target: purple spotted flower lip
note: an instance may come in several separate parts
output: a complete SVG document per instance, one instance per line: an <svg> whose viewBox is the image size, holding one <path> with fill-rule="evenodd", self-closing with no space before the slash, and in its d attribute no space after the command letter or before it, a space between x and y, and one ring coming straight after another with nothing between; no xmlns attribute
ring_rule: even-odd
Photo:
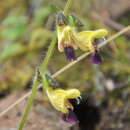
<svg viewBox="0 0 130 130"><path fill-rule="evenodd" d="M74 112L71 110L70 109L68 114L64 114L61 116L62 120L66 122L74 125L75 124L79 123L79 121L76 116Z"/></svg>
<svg viewBox="0 0 130 130"><path fill-rule="evenodd" d="M95 51L95 54L93 55L91 60L93 64L101 64L102 62L102 58L98 51Z"/></svg>
<svg viewBox="0 0 130 130"><path fill-rule="evenodd" d="M75 53L73 47L69 46L70 47L64 47L64 51L68 61L71 62L75 60L76 60Z"/></svg>

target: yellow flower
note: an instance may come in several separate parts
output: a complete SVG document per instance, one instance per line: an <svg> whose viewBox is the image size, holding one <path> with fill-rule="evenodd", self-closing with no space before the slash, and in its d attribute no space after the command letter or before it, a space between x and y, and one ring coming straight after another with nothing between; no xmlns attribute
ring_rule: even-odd
<svg viewBox="0 0 130 130"><path fill-rule="evenodd" d="M74 61L76 59L75 56L74 49L77 49L78 47L76 43L77 43L76 34L74 28L71 27L66 25L61 25L63 26L59 26L57 27L58 41L58 50L61 52L65 52L65 54L67 58L68 61Z"/></svg>
<svg viewBox="0 0 130 130"><path fill-rule="evenodd" d="M69 113L69 109L73 110L73 106L72 105L69 101L69 99L74 99L79 97L80 95L80 91L76 89L65 90L61 89L59 89L55 90L51 88L46 91L47 93L47 95L51 103L55 109L63 113Z"/></svg>
<svg viewBox="0 0 130 130"><path fill-rule="evenodd" d="M69 101L69 99L74 99L80 97L80 91L77 89L71 89L67 90L61 89L55 89L50 86L47 80L46 76L43 76L43 84L48 97L51 103L55 109L63 113L69 113L70 108L72 110L73 110L73 106L72 105Z"/></svg>
<svg viewBox="0 0 130 130"><path fill-rule="evenodd" d="M71 27L66 25L62 25L64 26L59 26L57 27L58 41L58 50L61 52L63 52L65 47L74 47L72 48L77 49L77 47L78 47L76 43L77 43L76 34L76 30L75 32L74 28Z"/></svg>
<svg viewBox="0 0 130 130"><path fill-rule="evenodd" d="M79 104L80 99L79 101L79 97L81 99L80 95L81 95L79 90L77 89L71 89L67 90L61 89L54 89L48 84L50 83L48 83L51 78L48 74L46 74L42 76L42 80L43 82L44 88L51 103L54 108L62 113L61 119L68 123L74 124L79 122L79 121L76 115L73 111L74 110L73 106L70 101L70 99L77 99Z"/></svg>
<svg viewBox="0 0 130 130"><path fill-rule="evenodd" d="M73 61L77 58L75 58L74 49L80 48L81 50L86 51L90 51L95 49L94 42L95 39L103 38L108 35L108 31L105 29L101 29L94 31L88 31L76 32L76 30L72 27L68 25L63 25L61 26L57 26L58 42L58 50L61 52L65 52L66 56L68 61Z"/></svg>

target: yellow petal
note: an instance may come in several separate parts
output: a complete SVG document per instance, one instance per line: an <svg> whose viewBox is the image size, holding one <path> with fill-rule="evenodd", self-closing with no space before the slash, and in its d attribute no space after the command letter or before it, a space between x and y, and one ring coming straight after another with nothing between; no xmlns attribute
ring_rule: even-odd
<svg viewBox="0 0 130 130"><path fill-rule="evenodd" d="M94 49L93 42L95 38L101 38L106 36L107 34L108 36L108 31L105 29L98 29L100 30L92 31L84 31L76 34L78 40L77 44L80 49L84 51L90 51Z"/></svg>
<svg viewBox="0 0 130 130"><path fill-rule="evenodd" d="M77 42L78 45L81 50L85 51L89 51L93 49L93 43L92 45L93 38L92 37L93 31L82 31L84 32L77 33L77 38L79 42Z"/></svg>
<svg viewBox="0 0 130 130"><path fill-rule="evenodd" d="M63 30L64 30L66 26L64 25L62 26L57 26L57 30L58 42L58 50L61 52L65 51L64 50L64 48L62 44L61 43L62 36Z"/></svg>
<svg viewBox="0 0 130 130"><path fill-rule="evenodd" d="M94 31L94 33L92 35L93 39L96 38L102 38L108 35L108 31L105 29L101 29Z"/></svg>
<svg viewBox="0 0 130 130"><path fill-rule="evenodd" d="M89 37L92 33L93 35L93 31L83 31L78 33L77 32L77 36L84 39L84 38Z"/></svg>
<svg viewBox="0 0 130 130"><path fill-rule="evenodd" d="M79 90L77 89L69 89L71 90L66 90L67 94L66 93L66 98L71 99L79 97L81 94Z"/></svg>
<svg viewBox="0 0 130 130"><path fill-rule="evenodd" d="M76 43L77 41L75 32L74 28L73 28L69 26L64 26L64 28L57 27L58 37L58 49L61 53L62 52L64 51L64 47L69 46L71 46L75 49L77 49L77 44Z"/></svg>
<svg viewBox="0 0 130 130"><path fill-rule="evenodd" d="M76 89L65 90L61 89L59 89L55 90L47 91L47 94L49 99L51 103L55 109L62 112L63 113L68 113L68 108L71 109L73 109L73 107L70 103L68 99L71 99L76 98L80 96L80 91Z"/></svg>

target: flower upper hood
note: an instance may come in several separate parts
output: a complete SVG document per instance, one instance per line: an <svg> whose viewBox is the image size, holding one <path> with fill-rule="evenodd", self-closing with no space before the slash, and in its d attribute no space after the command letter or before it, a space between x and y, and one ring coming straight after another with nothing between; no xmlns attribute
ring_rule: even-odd
<svg viewBox="0 0 130 130"><path fill-rule="evenodd" d="M77 43L79 48L84 51L90 51L94 49L94 47L93 43L94 39L101 38L102 38L108 35L108 31L105 29L98 29L100 30L92 31L83 31L76 34L78 35L76 35L79 42Z"/></svg>
<svg viewBox="0 0 130 130"><path fill-rule="evenodd" d="M46 91L49 99L54 108L63 113L67 113L70 111L68 111L69 109L73 110L73 106L72 105L69 101L69 99L71 99L78 98L80 95L80 91L76 89L72 89L68 90L58 89L55 90L51 88Z"/></svg>

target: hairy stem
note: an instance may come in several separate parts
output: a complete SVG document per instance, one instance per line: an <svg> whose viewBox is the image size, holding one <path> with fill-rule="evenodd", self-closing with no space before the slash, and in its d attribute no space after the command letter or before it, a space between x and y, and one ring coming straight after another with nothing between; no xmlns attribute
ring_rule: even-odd
<svg viewBox="0 0 130 130"><path fill-rule="evenodd" d="M28 100L27 102L27 106L24 113L22 117L22 119L19 126L19 130L23 130L24 127L27 119L28 113L29 113L34 99L37 91L37 86L39 85L38 78L38 71L36 71L36 73L34 77L33 83L33 87L31 91L31 95Z"/></svg>
<svg viewBox="0 0 130 130"><path fill-rule="evenodd" d="M48 49L47 54L44 60L43 61L43 62L40 67L40 72L41 74L45 72L47 69L49 62L50 59L53 53L56 42L57 39L55 34L52 40Z"/></svg>
<svg viewBox="0 0 130 130"><path fill-rule="evenodd" d="M69 11L69 10L71 7L73 3L73 0L68 0L66 5L64 9L64 15L67 15Z"/></svg>

